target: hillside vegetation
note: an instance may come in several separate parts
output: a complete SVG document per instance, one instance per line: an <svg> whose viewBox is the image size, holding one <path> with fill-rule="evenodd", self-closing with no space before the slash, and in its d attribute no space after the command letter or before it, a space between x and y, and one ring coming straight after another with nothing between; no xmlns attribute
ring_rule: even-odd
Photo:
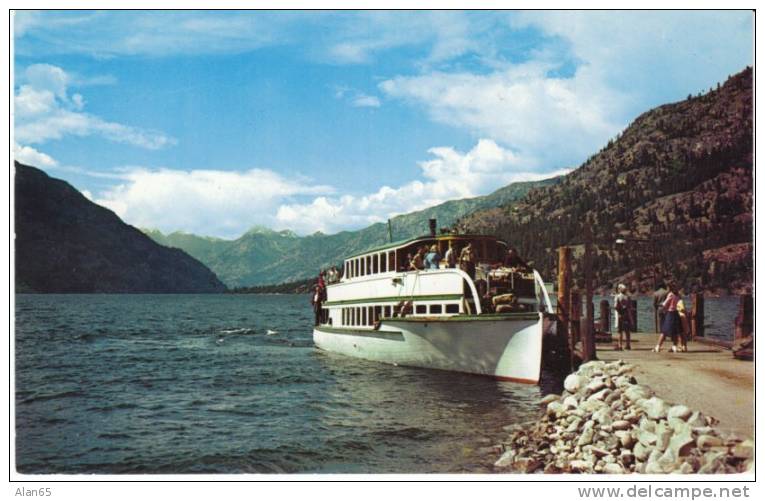
<svg viewBox="0 0 765 501"><path fill-rule="evenodd" d="M15 287L17 292L54 293L175 293L224 292L226 288L211 271L198 261L179 249L170 249L157 244L137 229L124 223L111 211L95 204L66 182L50 177L39 169L15 162Z"/></svg>

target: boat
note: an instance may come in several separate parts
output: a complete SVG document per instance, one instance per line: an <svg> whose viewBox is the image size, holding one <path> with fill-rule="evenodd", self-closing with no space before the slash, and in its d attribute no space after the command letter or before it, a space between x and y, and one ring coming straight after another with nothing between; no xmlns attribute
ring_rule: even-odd
<svg viewBox="0 0 765 501"><path fill-rule="evenodd" d="M320 350L395 365L436 369L488 376L500 380L534 384L540 381L543 338L544 331L554 325L554 315L547 287L536 270L529 268L509 268L502 264L508 249L508 243L488 235L442 233L436 236L435 223L432 219L430 235L392 243L345 258L342 268L342 278L325 286L326 293L313 334L314 343ZM457 255L468 243L475 250L475 272L454 267L442 260L436 269L409 270L408 256L412 256L423 246L436 247L442 257L450 247Z"/></svg>

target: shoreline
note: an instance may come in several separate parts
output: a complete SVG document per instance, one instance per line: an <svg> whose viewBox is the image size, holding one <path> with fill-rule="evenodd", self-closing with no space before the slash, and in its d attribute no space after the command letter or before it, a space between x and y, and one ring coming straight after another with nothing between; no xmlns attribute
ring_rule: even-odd
<svg viewBox="0 0 765 501"><path fill-rule="evenodd" d="M704 400L703 405L692 405L696 398L676 398L691 393L688 381L681 381L676 392L667 392L660 379L652 376L656 368L666 367L668 353L653 354L654 360L643 364L638 360L624 361L616 355L631 354L633 359L641 357L634 352L618 352L598 349L601 360L585 363L574 373L566 377L562 395L550 394L540 400L542 416L537 420L505 427L511 434L499 447L502 452L494 464L494 471L501 473L589 473L612 474L644 473L648 474L737 473L752 472L754 467L753 389L748 401L736 401L727 403L733 416L726 414L719 419L715 414L722 409L714 404L706 386L698 397ZM752 412L745 424L737 422L738 411L748 408L750 403ZM722 400L727 400L728 394L717 395ZM688 352L672 356L689 356Z"/></svg>

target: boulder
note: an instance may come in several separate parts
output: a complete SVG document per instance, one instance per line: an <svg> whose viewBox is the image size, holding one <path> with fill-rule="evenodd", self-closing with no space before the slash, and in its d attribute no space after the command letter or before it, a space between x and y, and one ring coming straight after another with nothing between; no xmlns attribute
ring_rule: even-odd
<svg viewBox="0 0 765 501"><path fill-rule="evenodd" d="M571 374L565 378L564 382L564 386L565 390L573 394L578 392L585 384L585 380L582 376L575 374Z"/></svg>
<svg viewBox="0 0 765 501"><path fill-rule="evenodd" d="M548 394L541 399L540 402L541 405L546 406L550 403L556 401L560 400L560 396L555 394Z"/></svg>
<svg viewBox="0 0 765 501"><path fill-rule="evenodd" d="M643 401L641 407L647 416L652 419L657 420L665 418L669 407L665 401L655 396Z"/></svg>
<svg viewBox="0 0 765 501"><path fill-rule="evenodd" d="M696 444L699 449L704 450L709 449L713 447L719 447L723 445L723 441L718 437L710 435L699 435L696 440Z"/></svg>
<svg viewBox="0 0 765 501"><path fill-rule="evenodd" d="M635 402L641 399L648 399L653 395L653 391L649 387L642 385L633 385L624 390L624 394L629 401Z"/></svg>
<svg viewBox="0 0 765 501"><path fill-rule="evenodd" d="M509 449L502 454L502 455L493 465L497 468L508 468L512 465L516 455L516 451L512 449Z"/></svg>
<svg viewBox="0 0 765 501"><path fill-rule="evenodd" d="M732 451L733 456L737 458L744 459L748 459L753 458L754 454L754 444L752 440L747 439L740 443L735 446Z"/></svg>
<svg viewBox="0 0 765 501"><path fill-rule="evenodd" d="M608 474L623 474L624 470L622 466L617 463L607 463L603 468L603 473Z"/></svg>
<svg viewBox="0 0 765 501"><path fill-rule="evenodd" d="M689 419L692 414L692 412L687 406L683 405L676 405L669 408L667 412L667 418L678 418L684 420Z"/></svg>
<svg viewBox="0 0 765 501"><path fill-rule="evenodd" d="M631 424L629 421L623 420L615 420L617 421L613 421L611 425L613 430L617 431L620 430L628 430L631 428Z"/></svg>

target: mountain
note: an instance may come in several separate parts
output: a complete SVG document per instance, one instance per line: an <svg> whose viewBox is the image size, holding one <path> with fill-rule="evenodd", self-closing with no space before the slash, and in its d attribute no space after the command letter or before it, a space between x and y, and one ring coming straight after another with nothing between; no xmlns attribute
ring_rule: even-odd
<svg viewBox="0 0 765 501"><path fill-rule="evenodd" d="M50 177L39 169L15 162L15 283L17 292L59 293L175 293L224 292L226 288L209 269L183 251L164 247L156 243L137 229L124 223L112 212L91 202L68 183Z"/></svg>
<svg viewBox="0 0 765 501"><path fill-rule="evenodd" d="M457 222L461 231L493 233L514 242L527 259L533 260L546 278L554 280L558 246L575 245L575 256L581 253L585 225L591 228L597 247L593 268L598 286L610 290L616 281L625 281L644 291L651 289L654 272L671 277L687 290L700 289L720 294L741 292L752 286L753 256L753 115L752 70L748 68L707 93L656 108L641 115L614 140L555 185L530 190L523 199L510 205L476 211ZM626 245L614 244L617 238L629 239Z"/></svg>
<svg viewBox="0 0 765 501"><path fill-rule="evenodd" d="M386 223L377 223L358 231L346 231L330 235L321 233L300 237L287 230L278 232L262 227L255 227L236 240L224 240L178 232L165 235L155 230L142 230L159 244L182 249L208 266L230 287L237 287L300 281L315 276L321 268L340 264L345 256L383 244L388 241L388 228ZM400 240L425 234L429 232L428 219L436 218L440 227L451 227L459 217L479 209L512 203L534 187L556 184L558 177L542 181L513 183L485 196L446 202L430 208L394 217L391 221L394 240Z"/></svg>

